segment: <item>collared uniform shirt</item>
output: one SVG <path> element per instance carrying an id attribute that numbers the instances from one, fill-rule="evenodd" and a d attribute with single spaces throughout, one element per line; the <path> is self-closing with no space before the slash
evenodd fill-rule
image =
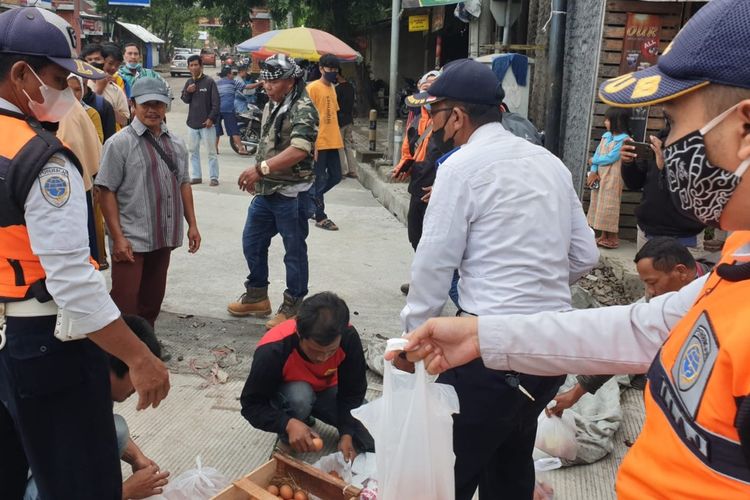
<path id="1" fill-rule="evenodd" d="M 99 330 L 114 321 L 120 316 L 120 312 L 110 297 L 103 277 L 89 261 L 90 253 L 88 234 L 88 214 L 83 179 L 73 164 L 64 155 L 58 154 L 52 157 L 40 173 L 40 179 L 46 175 L 46 170 L 63 168 L 67 173 L 69 196 L 67 202 L 58 207 L 52 204 L 45 198 L 41 181 L 34 184 L 30 190 L 24 205 L 24 215 L 33 252 L 38 256 L 46 275 L 46 288 L 58 306 L 66 310 L 70 317 L 72 331 L 82 334 L 88 334 Z M 0 97 L 0 108 L 20 113 L 20 109 Z"/>
<path id="2" fill-rule="evenodd" d="M 118 201 L 120 221 L 124 235 L 131 244 L 134 252 L 149 252 L 165 247 L 176 248 L 183 244 L 183 208 L 180 187 L 190 182 L 187 164 L 187 148 L 181 139 L 168 132 L 166 126 L 162 124 L 162 133 L 155 139 L 178 167 L 178 175 L 175 176 L 153 146 L 141 136 L 146 133 L 152 133 L 136 117 L 131 124 L 116 134 L 105 143 L 102 158 L 100 171 L 94 183 L 115 193 Z"/>
<path id="3" fill-rule="evenodd" d="M 412 330 L 431 317 L 439 316 L 447 297 L 454 269 L 459 269 L 459 300 L 462 309 L 472 314 L 530 313 L 542 310 L 565 310 L 571 308 L 569 284 L 586 274 L 599 260 L 592 229 L 588 228 L 581 204 L 573 187 L 570 173 L 560 160 L 546 150 L 510 133 L 499 123 L 491 123 L 477 129 L 466 144 L 448 158 L 439 168 L 425 218 L 423 233 L 413 261 L 409 295 L 401 316 L 405 331 Z"/>

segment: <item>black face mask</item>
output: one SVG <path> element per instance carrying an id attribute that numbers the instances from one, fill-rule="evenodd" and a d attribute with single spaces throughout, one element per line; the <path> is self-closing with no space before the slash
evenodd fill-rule
<path id="1" fill-rule="evenodd" d="M 455 148 L 455 135 L 449 139 L 445 139 L 445 128 L 446 124 L 452 113 L 453 109 L 451 107 L 448 118 L 441 129 L 433 129 L 432 136 L 432 142 L 441 154 L 442 155 L 446 154 Z"/>

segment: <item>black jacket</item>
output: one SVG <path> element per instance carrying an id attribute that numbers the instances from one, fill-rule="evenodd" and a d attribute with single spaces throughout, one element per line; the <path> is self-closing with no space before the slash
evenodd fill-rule
<path id="1" fill-rule="evenodd" d="M 621 173 L 626 187 L 631 190 L 643 190 L 641 202 L 635 211 L 637 225 L 649 236 L 691 237 L 698 234 L 706 227 L 700 223 L 685 216 L 672 204 L 665 170 L 657 167 L 655 160 L 638 159 L 631 163 L 622 162 Z"/>
<path id="2" fill-rule="evenodd" d="M 215 124 L 218 120 L 220 107 L 220 99 L 216 82 L 208 76 L 205 75 L 196 81 L 190 77 L 186 82 L 181 95 L 181 99 L 189 105 L 187 124 L 191 129 L 199 129 L 204 128 L 203 123 L 210 118 Z M 194 83 L 196 84 L 196 90 L 192 94 L 186 91 L 187 87 Z"/>
<path id="3" fill-rule="evenodd" d="M 298 356 L 291 357 L 294 350 L 304 359 L 304 355 L 298 348 L 300 339 L 296 333 L 279 339 L 262 339 L 254 354 L 250 372 L 240 398 L 243 416 L 253 427 L 269 432 L 280 434 L 286 433 L 286 427 L 291 417 L 271 404 L 284 382 L 284 369 L 290 370 L 295 367 L 288 366 L 288 362 L 300 361 Z M 352 325 L 342 336 L 339 349 L 345 356 L 337 368 L 338 385 L 337 396 L 338 407 L 336 425 L 341 436 L 347 434 L 353 436 L 357 423 L 350 411 L 363 404 L 367 388 L 366 371 L 366 364 L 359 334 Z M 272 335 L 273 329 L 265 335 Z"/>
<path id="4" fill-rule="evenodd" d="M 336 87 L 336 91 L 339 108 L 337 115 L 338 122 L 340 127 L 352 124 L 353 120 L 354 103 L 355 99 L 353 86 L 348 81 L 340 83 Z"/>
<path id="5" fill-rule="evenodd" d="M 86 85 L 86 94 L 83 96 L 82 101 L 89 106 L 97 110 L 100 116 L 102 124 L 104 143 L 116 132 L 116 121 L 114 109 L 110 103 L 103 97 L 96 94 Z"/>

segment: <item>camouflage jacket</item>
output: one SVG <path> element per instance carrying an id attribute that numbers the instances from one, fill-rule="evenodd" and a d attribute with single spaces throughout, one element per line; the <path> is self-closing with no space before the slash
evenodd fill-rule
<path id="1" fill-rule="evenodd" d="M 281 104 L 268 103 L 263 114 L 261 139 L 256 157 L 257 162 L 269 159 L 291 146 L 306 152 L 307 156 L 298 163 L 287 170 L 273 173 L 262 178 L 255 184 L 255 193 L 259 195 L 270 195 L 286 186 L 313 181 L 313 153 L 318 131 L 318 114 L 302 83 L 298 82 L 295 88 Z"/>

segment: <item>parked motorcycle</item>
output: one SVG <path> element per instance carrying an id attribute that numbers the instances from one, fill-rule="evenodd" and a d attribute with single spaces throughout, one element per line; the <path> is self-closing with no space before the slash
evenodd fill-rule
<path id="1" fill-rule="evenodd" d="M 257 150 L 260 139 L 261 131 L 261 124 L 262 110 L 255 105 L 248 103 L 247 110 L 236 114 L 237 121 L 240 131 L 240 139 L 245 148 L 250 154 L 254 154 Z M 235 152 L 240 154 L 240 151 L 234 141 L 230 141 L 230 145 Z"/>
<path id="2" fill-rule="evenodd" d="M 416 81 L 407 77 L 403 77 L 404 85 L 400 90 L 397 99 L 397 114 L 399 118 L 405 118 L 409 115 L 410 109 L 406 103 L 406 98 L 418 91 Z"/>

